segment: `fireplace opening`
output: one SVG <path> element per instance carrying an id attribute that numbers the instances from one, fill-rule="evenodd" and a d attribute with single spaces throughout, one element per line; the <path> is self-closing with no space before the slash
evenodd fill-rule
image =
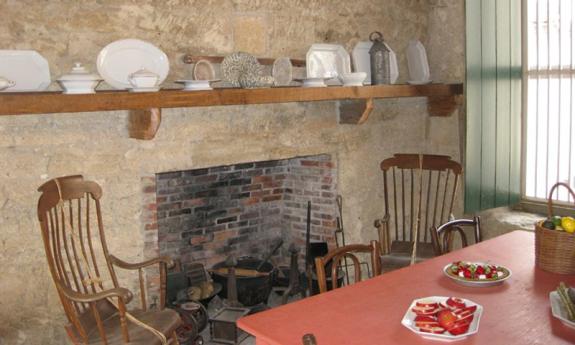
<path id="1" fill-rule="evenodd" d="M 177 297 L 177 290 L 211 278 L 206 276 L 198 278 L 198 264 L 208 271 L 225 265 L 226 260 L 232 258 L 239 262 L 246 261 L 257 266 L 258 262 L 249 260 L 261 260 L 281 241 L 281 246 L 268 261 L 273 267 L 273 284 L 285 284 L 289 270 L 285 270 L 294 258 L 301 272 L 304 268 L 308 202 L 311 202 L 310 223 L 310 242 L 325 243 L 332 248 L 335 244 L 335 231 L 337 227 L 337 180 L 336 165 L 330 154 L 315 155 L 277 160 L 250 162 L 181 171 L 160 173 L 155 176 L 155 201 L 157 233 L 157 246 L 160 255 L 168 255 L 180 263 L 179 270 L 168 275 L 168 302 Z M 228 299 L 226 286 L 219 293 L 220 297 Z"/>

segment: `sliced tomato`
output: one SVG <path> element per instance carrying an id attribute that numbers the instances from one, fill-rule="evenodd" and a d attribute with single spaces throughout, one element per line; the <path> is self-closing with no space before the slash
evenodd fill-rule
<path id="1" fill-rule="evenodd" d="M 474 317 L 474 313 L 470 313 L 472 314 L 467 314 L 463 316 L 458 316 L 458 321 L 465 321 L 471 323 L 473 321 Z"/>
<path id="2" fill-rule="evenodd" d="M 416 306 L 420 307 L 431 308 L 438 308 L 439 306 L 439 304 L 435 302 L 429 303 L 420 302 L 416 302 Z"/>
<path id="3" fill-rule="evenodd" d="M 438 321 L 434 318 L 436 317 L 421 315 L 419 315 L 414 318 L 415 323 L 416 322 L 421 321 L 425 321 L 436 322 Z"/>
<path id="4" fill-rule="evenodd" d="M 434 315 L 437 311 L 438 308 L 432 307 L 421 307 L 416 305 L 416 306 L 412 308 L 412 311 L 417 315 Z"/>
<path id="5" fill-rule="evenodd" d="M 447 310 L 441 310 L 441 311 L 437 313 L 437 320 L 439 324 L 443 327 L 447 329 L 451 328 L 455 322 L 456 321 L 458 320 L 457 316 L 452 312 L 451 311 L 446 309 Z"/>
<path id="6" fill-rule="evenodd" d="M 438 324 L 435 326 L 431 326 L 419 327 L 419 330 L 422 332 L 438 334 L 441 334 L 445 332 L 446 330 Z"/>
<path id="7" fill-rule="evenodd" d="M 448 330 L 449 333 L 453 335 L 459 335 L 468 332 L 469 328 L 469 324 L 464 323 L 464 324 L 459 325 Z"/>
<path id="8" fill-rule="evenodd" d="M 455 297 L 450 297 L 446 302 L 447 305 L 452 308 L 464 308 L 466 307 L 465 303 L 462 299 Z"/>
<path id="9" fill-rule="evenodd" d="M 467 307 L 456 309 L 453 310 L 453 313 L 459 316 L 462 315 L 472 314 L 476 312 L 477 306 L 475 305 Z"/>

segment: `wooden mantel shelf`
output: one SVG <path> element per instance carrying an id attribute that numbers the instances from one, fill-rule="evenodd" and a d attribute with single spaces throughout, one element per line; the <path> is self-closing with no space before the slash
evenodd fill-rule
<path id="1" fill-rule="evenodd" d="M 365 121 L 371 109 L 373 99 L 409 97 L 429 97 L 430 115 L 447 116 L 455 109 L 457 96 L 463 93 L 463 84 L 428 84 L 426 85 L 385 85 L 354 87 L 305 88 L 297 87 L 246 89 L 216 89 L 208 91 L 197 91 L 165 90 L 149 93 L 132 93 L 124 91 L 103 91 L 92 94 L 66 95 L 59 92 L 0 93 L 0 115 L 13 115 L 126 110 L 140 110 L 139 116 L 155 116 L 156 120 L 151 125 L 159 126 L 160 108 L 194 107 L 301 102 L 336 100 L 345 100 L 360 104 L 361 111 L 356 117 L 356 123 Z M 346 118 L 342 123 L 354 123 L 353 116 L 340 114 L 340 118 Z M 341 110 L 353 108 L 342 104 Z M 134 121 L 141 126 L 142 121 Z"/>

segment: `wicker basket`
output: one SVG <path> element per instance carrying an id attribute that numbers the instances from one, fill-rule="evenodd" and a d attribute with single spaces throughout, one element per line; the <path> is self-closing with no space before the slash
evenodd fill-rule
<path id="1" fill-rule="evenodd" d="M 535 224 L 535 255 L 536 265 L 543 270 L 555 273 L 564 274 L 575 274 L 575 233 L 571 234 L 563 231 L 550 230 L 542 227 L 543 220 Z M 575 199 L 575 194 L 567 184 L 563 183 L 557 183 L 550 189 L 548 200 L 548 217 L 552 217 L 553 213 L 553 207 L 552 196 L 555 189 L 560 186 L 567 188 L 572 197 Z"/>

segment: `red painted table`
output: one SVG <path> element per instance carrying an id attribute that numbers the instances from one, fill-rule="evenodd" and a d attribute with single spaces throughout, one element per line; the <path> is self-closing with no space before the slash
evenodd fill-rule
<path id="1" fill-rule="evenodd" d="M 478 333 L 453 343 L 459 345 L 533 344 L 554 345 L 575 343 L 575 330 L 568 328 L 552 316 L 548 296 L 550 291 L 554 290 L 561 280 L 575 287 L 575 276 L 552 274 L 536 268 L 534 264 L 534 232 L 515 231 L 427 261 L 410 267 L 387 273 L 375 278 L 240 319 L 237 326 L 256 337 L 256 345 L 302 345 L 302 335 L 313 332 L 319 345 L 341 345 L 434 344 L 443 342 L 425 339 L 405 328 L 400 322 L 413 299 L 429 296 L 456 296 L 466 298 L 483 305 L 484 309 L 480 322 Z M 512 271 L 512 276 L 500 286 L 477 288 L 460 286 L 443 275 L 442 269 L 447 264 L 457 260 L 488 261 L 505 266 Z"/>

